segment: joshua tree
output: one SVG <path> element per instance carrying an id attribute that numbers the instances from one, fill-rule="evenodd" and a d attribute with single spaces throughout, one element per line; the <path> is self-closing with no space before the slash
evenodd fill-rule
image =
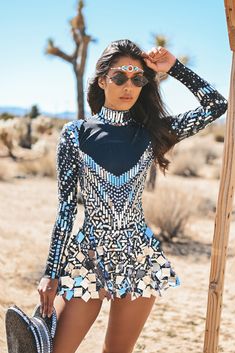
<path id="1" fill-rule="evenodd" d="M 83 78 L 87 56 L 88 46 L 89 42 L 96 42 L 96 39 L 91 38 L 91 36 L 86 34 L 86 31 L 84 17 L 82 13 L 82 10 L 84 6 L 84 2 L 81 0 L 79 0 L 78 5 L 77 11 L 77 15 L 70 20 L 71 29 L 71 33 L 75 44 L 75 48 L 72 54 L 67 54 L 62 50 L 54 45 L 54 41 L 52 39 L 48 39 L 48 45 L 47 43 L 46 53 L 52 55 L 57 56 L 68 62 L 72 64 L 76 79 L 77 97 L 77 119 L 84 119 L 84 95 Z"/>
<path id="2" fill-rule="evenodd" d="M 156 181 L 157 174 L 155 165 L 152 162 L 152 166 L 151 164 L 149 175 L 146 181 L 146 187 L 149 191 L 154 190 Z M 157 46 L 155 47 L 161 46 L 167 48 L 169 45 L 170 44 L 168 39 L 163 35 L 153 35 L 154 39 L 154 46 Z M 159 83 L 160 83 L 168 78 L 169 75 L 166 73 L 158 73 L 157 76 L 158 81 L 159 79 Z M 185 65 L 189 63 L 189 57 L 187 56 L 179 56 L 179 60 Z"/>

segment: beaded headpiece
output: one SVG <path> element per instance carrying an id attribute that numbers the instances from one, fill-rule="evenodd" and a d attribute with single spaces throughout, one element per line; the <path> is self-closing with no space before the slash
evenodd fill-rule
<path id="1" fill-rule="evenodd" d="M 109 68 L 112 69 L 119 69 L 123 71 L 133 72 L 134 71 L 139 71 L 143 72 L 145 71 L 137 66 L 134 66 L 131 64 L 127 65 L 123 65 L 118 67 Z"/>

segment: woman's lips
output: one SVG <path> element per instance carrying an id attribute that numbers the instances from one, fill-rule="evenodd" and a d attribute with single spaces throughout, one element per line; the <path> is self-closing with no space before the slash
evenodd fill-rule
<path id="1" fill-rule="evenodd" d="M 125 100 L 132 100 L 134 98 L 130 97 L 120 97 L 120 99 Z"/>

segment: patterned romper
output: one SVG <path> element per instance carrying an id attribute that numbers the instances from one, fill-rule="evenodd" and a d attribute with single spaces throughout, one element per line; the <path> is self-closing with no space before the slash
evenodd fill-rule
<path id="1" fill-rule="evenodd" d="M 123 111 L 113 110 L 103 106 L 98 114 L 83 120 L 72 121 L 64 125 L 57 147 L 58 204 L 57 215 L 52 234 L 50 247 L 44 275 L 46 277 L 60 279 L 56 295 L 64 295 L 68 301 L 73 297 L 81 297 L 85 302 L 92 298 L 109 299 L 124 298 L 129 292 L 132 300 L 139 297 L 162 296 L 163 290 L 180 285 L 180 280 L 163 251 L 160 243 L 146 223 L 142 207 L 142 194 L 147 172 L 153 160 L 153 152 L 150 137 L 145 127 L 134 120 L 128 110 Z M 200 102 L 200 106 L 185 113 L 169 117 L 171 129 L 176 133 L 179 141 L 196 133 L 221 116 L 227 110 L 227 100 L 208 83 L 177 59 L 168 74 L 180 81 L 191 91 Z M 78 180 L 84 204 L 84 221 L 77 233 L 71 235 L 77 210 L 77 188 Z"/>

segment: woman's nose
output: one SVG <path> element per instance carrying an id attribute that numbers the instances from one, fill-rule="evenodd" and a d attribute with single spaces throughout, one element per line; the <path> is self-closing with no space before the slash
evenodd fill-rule
<path id="1" fill-rule="evenodd" d="M 134 86 L 133 83 L 130 78 L 125 82 L 125 86 L 123 87 L 128 88 L 132 88 Z"/>

